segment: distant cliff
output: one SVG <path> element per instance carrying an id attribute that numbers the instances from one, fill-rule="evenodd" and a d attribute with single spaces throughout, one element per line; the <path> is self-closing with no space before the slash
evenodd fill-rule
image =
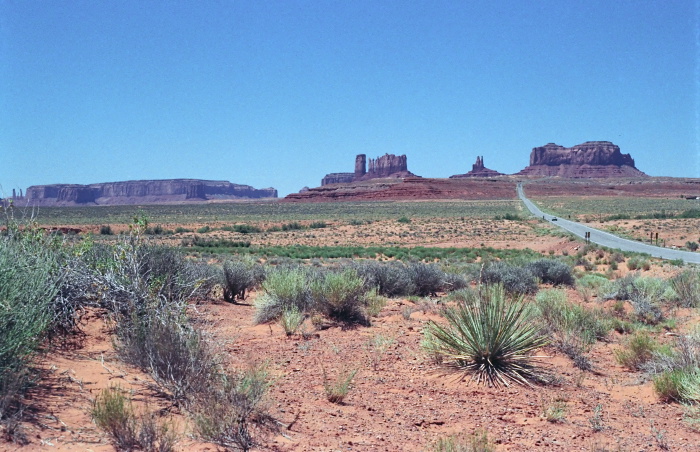
<path id="1" fill-rule="evenodd" d="M 91 185 L 63 184 L 41 185 L 28 187 L 22 200 L 30 205 L 44 206 L 63 205 L 121 205 L 151 203 L 186 202 L 200 202 L 219 199 L 224 200 L 270 198 L 277 198 L 277 190 L 273 188 L 257 189 L 247 185 L 234 184 L 227 181 L 215 181 L 192 179 L 167 179 L 165 180 L 145 180 L 90 184 Z"/>
<path id="2" fill-rule="evenodd" d="M 622 154 L 619 147 L 608 141 L 591 141 L 568 148 L 552 143 L 539 147 L 533 148 L 530 157 L 530 165 L 517 174 L 522 175 L 554 176 L 578 178 L 638 177 L 647 175 L 635 168 L 635 164 L 630 154 Z"/>
<path id="3" fill-rule="evenodd" d="M 407 170 L 407 159 L 406 155 L 397 156 L 393 154 L 386 154 L 375 159 L 369 159 L 369 166 L 365 154 L 358 154 L 355 160 L 355 169 L 354 173 L 331 173 L 326 175 L 321 182 L 321 186 L 340 183 L 348 183 L 362 181 L 379 178 L 396 178 L 417 177 L 412 173 Z"/>

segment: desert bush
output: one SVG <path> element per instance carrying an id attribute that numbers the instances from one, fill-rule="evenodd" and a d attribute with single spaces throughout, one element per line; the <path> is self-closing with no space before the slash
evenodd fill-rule
<path id="1" fill-rule="evenodd" d="M 387 299 L 383 296 L 378 294 L 376 288 L 372 288 L 365 294 L 367 314 L 371 317 L 376 317 L 380 314 L 381 310 L 385 307 L 387 303 Z"/>
<path id="2" fill-rule="evenodd" d="M 624 348 L 615 351 L 615 357 L 617 362 L 631 370 L 640 370 L 643 364 L 653 359 L 655 353 L 660 347 L 656 341 L 646 333 L 639 333 L 627 341 Z"/>
<path id="3" fill-rule="evenodd" d="M 56 310 L 54 303 L 62 281 L 64 271 L 61 267 L 63 259 L 59 256 L 54 238 L 45 236 L 39 231 L 27 229 L 21 232 L 9 225 L 4 236 L 0 237 L 0 422 L 11 422 L 15 414 L 21 414 L 20 399 L 31 378 L 27 369 L 40 344 L 52 327 Z"/>
<path id="4" fill-rule="evenodd" d="M 101 226 L 100 227 L 99 234 L 102 235 L 112 235 L 114 234 L 110 225 L 103 225 Z"/>
<path id="5" fill-rule="evenodd" d="M 497 285 L 483 288 L 480 292 L 473 292 L 473 298 L 443 311 L 449 325 L 443 326 L 431 321 L 425 329 L 424 345 L 428 353 L 434 355 L 442 355 L 445 363 L 458 370 L 470 375 L 472 380 L 494 386 L 507 385 L 511 382 L 530 385 L 531 382 L 540 380 L 544 374 L 536 365 L 537 358 L 532 356 L 532 352 L 548 343 L 548 339 L 538 333 L 537 327 L 533 325 L 532 311 L 523 298 L 507 299 L 503 286 Z"/>
<path id="6" fill-rule="evenodd" d="M 658 374 L 680 369 L 685 369 L 700 368 L 700 333 L 697 329 L 690 334 L 678 336 L 672 349 L 661 347 L 653 353 L 653 359 L 647 362 L 642 365 L 642 369 L 652 374 Z"/>
<path id="7" fill-rule="evenodd" d="M 225 261 L 223 265 L 224 287 L 224 299 L 229 302 L 233 303 L 237 300 L 245 300 L 246 296 L 246 292 L 261 284 L 265 277 L 265 271 L 263 266 L 255 262 L 250 259 L 230 260 Z"/>
<path id="8" fill-rule="evenodd" d="M 103 390 L 94 400 L 91 415 L 97 426 L 107 432 L 111 437 L 115 447 L 118 450 L 130 451 L 136 449 L 164 452 L 173 451 L 176 440 L 176 436 L 168 422 L 158 423 L 153 413 L 145 413 L 140 416 L 135 414 L 130 401 L 123 393 L 119 387 L 111 387 Z"/>
<path id="9" fill-rule="evenodd" d="M 618 279 L 600 285 L 598 294 L 600 298 L 605 299 L 625 300 L 629 300 L 634 292 L 634 283 L 638 276 L 635 274 L 630 274 Z"/>
<path id="10" fill-rule="evenodd" d="M 411 219 L 405 216 L 402 216 L 396 221 L 403 224 L 407 224 L 411 223 Z"/>
<path id="11" fill-rule="evenodd" d="M 186 259 L 183 253 L 174 248 L 158 245 L 154 246 L 142 242 L 136 249 L 138 270 L 139 276 L 155 296 L 167 302 L 183 302 L 192 297 L 203 282 L 201 278 L 209 278 L 206 274 L 201 271 L 201 267 Z"/>
<path id="12" fill-rule="evenodd" d="M 282 267 L 270 271 L 262 284 L 263 294 L 256 299 L 255 304 L 256 309 L 255 318 L 255 323 L 266 323 L 278 319 L 285 310 L 295 308 L 300 312 L 305 313 L 310 309 L 312 299 L 310 286 L 307 277 L 308 271 L 301 267 L 287 268 Z"/>
<path id="13" fill-rule="evenodd" d="M 460 434 L 452 435 L 438 439 L 436 443 L 432 446 L 431 450 L 435 452 L 493 452 L 496 450 L 495 445 L 489 440 L 487 430 L 476 430 L 472 435 Z"/>
<path id="14" fill-rule="evenodd" d="M 552 259 L 541 259 L 528 263 L 525 267 L 537 278 L 543 283 L 548 284 L 574 286 L 575 282 L 571 269 L 568 265 L 561 261 Z"/>
<path id="15" fill-rule="evenodd" d="M 398 262 L 393 262 L 384 264 L 374 261 L 359 261 L 353 263 L 351 266 L 364 281 L 367 289 L 376 288 L 379 294 L 389 297 L 403 295 L 409 295 L 415 292 L 414 282 L 405 265 Z"/>
<path id="16" fill-rule="evenodd" d="M 132 313 L 129 318 L 122 318 L 117 322 L 115 348 L 124 361 L 137 366 L 149 373 L 163 392 L 167 394 L 175 404 L 187 406 L 199 395 L 206 392 L 211 381 L 218 372 L 218 364 L 200 333 L 189 325 L 183 310 L 171 305 L 151 305 L 142 310 Z"/>
<path id="17" fill-rule="evenodd" d="M 446 270 L 442 276 L 443 282 L 443 290 L 446 292 L 450 292 L 463 289 L 468 287 L 469 283 L 467 279 L 464 275 L 451 271 L 451 269 Z"/>
<path id="18" fill-rule="evenodd" d="M 323 221 L 313 221 L 309 226 L 309 228 L 314 229 L 326 228 L 327 226 L 327 224 Z"/>
<path id="19" fill-rule="evenodd" d="M 252 365 L 238 375 L 222 375 L 220 381 L 216 382 L 204 397 L 200 397 L 195 408 L 195 428 L 200 437 L 224 447 L 247 451 L 259 444 L 261 439 L 267 435 L 278 432 L 278 422 L 266 411 L 265 398 L 270 385 L 269 373 L 265 365 Z"/>
<path id="20" fill-rule="evenodd" d="M 311 289 L 313 309 L 318 312 L 333 320 L 348 324 L 357 323 L 365 325 L 369 325 L 368 317 L 365 311 L 367 291 L 364 282 L 353 269 L 346 269 L 340 272 L 328 272 L 311 282 Z"/>
<path id="21" fill-rule="evenodd" d="M 435 264 L 428 264 L 417 262 L 409 264 L 407 269 L 409 273 L 410 277 L 413 282 L 413 291 L 410 295 L 416 295 L 421 297 L 430 296 L 437 296 L 437 292 L 442 291 L 445 286 L 445 273 Z"/>
<path id="22" fill-rule="evenodd" d="M 687 241 L 685 245 L 690 251 L 697 251 L 700 246 L 697 242 L 691 241 Z"/>
<path id="23" fill-rule="evenodd" d="M 593 311 L 576 304 L 567 301 L 565 292 L 558 289 L 541 290 L 536 297 L 536 305 L 538 313 L 538 319 L 542 329 L 542 333 L 553 338 L 553 344 L 561 351 L 572 359 L 575 365 L 583 370 L 590 370 L 590 363 L 585 355 L 596 340 L 604 338 L 612 327 L 602 311 Z"/>
<path id="24" fill-rule="evenodd" d="M 665 319 L 660 306 L 650 297 L 642 293 L 636 292 L 631 295 L 630 302 L 633 308 L 633 316 L 636 321 L 649 325 L 656 325 Z"/>
<path id="25" fill-rule="evenodd" d="M 281 228 L 283 232 L 284 231 L 299 230 L 303 229 L 303 225 L 297 222 L 291 222 L 289 223 L 283 224 Z"/>
<path id="26" fill-rule="evenodd" d="M 686 269 L 672 278 L 670 282 L 673 289 L 676 294 L 678 302 L 682 307 L 700 307 L 700 272 L 696 269 Z"/>
<path id="27" fill-rule="evenodd" d="M 245 224 L 238 224 L 231 226 L 225 226 L 220 229 L 231 232 L 237 232 L 243 234 L 259 233 L 263 231 L 261 228 L 253 225 Z"/>
<path id="28" fill-rule="evenodd" d="M 118 387 L 104 389 L 102 392 L 94 401 L 92 411 L 92 416 L 97 426 L 102 429 L 108 432 L 112 438 L 115 447 L 119 450 L 132 450 L 139 447 L 137 429 L 137 422 L 129 401 Z"/>
<path id="29" fill-rule="evenodd" d="M 576 280 L 576 285 L 577 289 L 582 295 L 586 303 L 594 293 L 597 294 L 601 286 L 608 283 L 610 281 L 603 276 L 596 274 L 585 274 Z"/>
<path id="30" fill-rule="evenodd" d="M 481 275 L 480 283 L 489 285 L 502 284 L 507 293 L 516 294 L 528 294 L 535 293 L 538 288 L 537 280 L 530 270 L 501 261 L 497 261 L 489 264 L 484 267 Z"/>

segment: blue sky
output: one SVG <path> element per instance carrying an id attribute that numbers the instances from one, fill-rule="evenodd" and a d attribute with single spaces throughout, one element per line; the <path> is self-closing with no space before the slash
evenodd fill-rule
<path id="1" fill-rule="evenodd" d="M 260 188 L 274 186 L 284 195 L 306 186 L 318 186 L 325 173 L 352 171 L 355 155 L 407 154 L 409 170 L 424 177 L 446 177 L 468 171 L 478 155 L 483 155 L 487 167 L 510 174 L 528 165 L 531 148 L 553 142 L 567 147 L 591 140 L 610 140 L 632 155 L 639 169 L 653 176 L 700 177 L 700 119 L 699 6 L 697 1 L 371 1 L 129 1 L 0 1 L 0 184 L 4 192 L 37 184 L 105 182 L 123 180 L 177 178 L 223 179 Z"/>

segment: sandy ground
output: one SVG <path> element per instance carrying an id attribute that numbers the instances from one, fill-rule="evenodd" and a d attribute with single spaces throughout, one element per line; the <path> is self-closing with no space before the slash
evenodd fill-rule
<path id="1" fill-rule="evenodd" d="M 336 327 L 316 332 L 308 322 L 305 327 L 312 334 L 306 339 L 299 335 L 286 337 L 279 325 L 252 325 L 254 307 L 210 301 L 197 305 L 191 314 L 232 369 L 241 369 L 251 362 L 266 363 L 274 380 L 267 402 L 268 411 L 285 425 L 281 435 L 267 439 L 262 450 L 301 451 L 414 451 L 427 450 L 441 435 L 485 429 L 498 450 L 618 450 L 635 451 L 700 449 L 700 434 L 684 421 L 684 407 L 659 401 L 649 380 L 616 364 L 612 354 L 624 338 L 615 333 L 592 349 L 590 356 L 594 366 L 593 372 L 582 372 L 574 367 L 569 359 L 552 349 L 545 349 L 543 362 L 559 380 L 557 385 L 529 387 L 490 388 L 463 381 L 459 375 L 448 373 L 423 352 L 420 345 L 426 321 L 438 321 L 439 299 L 392 299 L 370 326 L 345 331 Z M 99 451 L 113 450 L 106 434 L 97 429 L 89 417 L 92 400 L 103 388 L 116 385 L 128 391 L 138 407 L 156 410 L 168 405 L 153 392 L 149 376 L 116 360 L 107 327 L 95 311 L 85 317 L 82 339 L 42 359 L 42 380 L 33 393 L 31 422 L 25 423 L 25 430 L 32 444 L 22 450 Z M 324 389 L 324 368 L 331 380 L 349 370 L 358 370 L 347 398 L 340 405 L 327 401 Z M 191 422 L 175 409 L 165 416 L 174 421 L 181 433 L 178 450 L 216 450 L 215 446 L 193 440 Z M 546 409 L 557 404 L 565 407 L 561 422 L 550 422 L 544 416 Z M 677 311 L 678 325 L 685 325 L 692 313 Z M 569 289 L 568 299 L 583 302 L 578 292 Z M 15 450 L 14 444 L 0 443 L 3 450 Z M 600 306 L 594 297 L 588 307 Z M 662 341 L 671 340 L 662 333 L 657 334 Z M 255 293 L 246 301 L 254 302 Z"/>

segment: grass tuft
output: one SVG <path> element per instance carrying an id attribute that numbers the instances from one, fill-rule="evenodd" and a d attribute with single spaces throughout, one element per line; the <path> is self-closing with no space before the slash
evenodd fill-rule
<path id="1" fill-rule="evenodd" d="M 484 288 L 471 299 L 457 304 L 444 312 L 448 325 L 444 326 L 431 321 L 426 327 L 424 346 L 430 355 L 442 355 L 446 364 L 470 376 L 473 381 L 491 386 L 509 386 L 511 382 L 528 385 L 535 381 L 541 381 L 546 374 L 536 365 L 538 357 L 532 356 L 533 352 L 549 343 L 548 339 L 539 334 L 538 328 L 533 324 L 532 311 L 522 297 L 514 299 L 508 299 L 502 286 L 498 285 Z"/>

